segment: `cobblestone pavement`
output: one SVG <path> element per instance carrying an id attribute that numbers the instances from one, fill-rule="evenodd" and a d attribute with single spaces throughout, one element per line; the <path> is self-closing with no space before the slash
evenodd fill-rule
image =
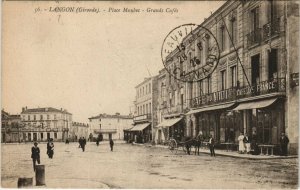
<path id="1" fill-rule="evenodd" d="M 160 148 L 140 146 L 134 146 L 129 144 L 115 143 L 114 152 L 110 151 L 109 146 L 107 142 L 102 142 L 98 148 L 95 144 L 88 143 L 86 147 L 86 151 L 82 152 L 77 143 L 71 143 L 68 145 L 61 143 L 55 143 L 55 152 L 54 157 L 51 161 L 46 154 L 46 144 L 39 144 L 41 151 L 41 164 L 45 165 L 46 187 L 49 188 L 206 188 L 274 188 L 298 188 L 298 159 L 254 160 L 249 160 L 219 156 L 215 157 L 211 157 L 205 153 L 199 156 L 191 155 L 186 155 L 182 152 L 175 155 L 166 149 Z M 17 181 L 18 177 L 34 177 L 30 155 L 31 144 L 2 144 L 2 152 L 1 183 L 2 187 L 17 187 Z"/>

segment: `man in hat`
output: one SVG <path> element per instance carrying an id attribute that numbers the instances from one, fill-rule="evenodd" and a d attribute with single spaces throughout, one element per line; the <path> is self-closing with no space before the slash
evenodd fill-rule
<path id="1" fill-rule="evenodd" d="M 281 154 L 283 156 L 287 156 L 288 154 L 288 146 L 289 140 L 287 136 L 286 136 L 284 132 L 281 134 L 280 140 L 280 144 Z"/>
<path id="2" fill-rule="evenodd" d="M 32 153 L 31 156 L 33 163 L 33 168 L 35 172 L 36 166 L 36 161 L 39 165 L 40 163 L 40 150 L 38 146 L 37 147 L 38 143 L 36 142 L 34 142 L 34 145 L 31 150 Z"/>

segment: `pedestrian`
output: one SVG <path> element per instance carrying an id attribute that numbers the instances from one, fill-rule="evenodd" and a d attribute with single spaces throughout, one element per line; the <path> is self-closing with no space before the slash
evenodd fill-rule
<path id="1" fill-rule="evenodd" d="M 281 134 L 280 140 L 280 144 L 281 154 L 283 156 L 287 156 L 288 154 L 288 146 L 289 140 L 287 136 L 286 136 L 284 132 Z"/>
<path id="2" fill-rule="evenodd" d="M 83 153 L 85 150 L 86 140 L 83 136 L 81 143 L 82 141 L 81 146 Z"/>
<path id="3" fill-rule="evenodd" d="M 113 142 L 112 138 L 110 138 L 110 145 L 111 151 L 113 151 L 114 141 Z"/>
<path id="4" fill-rule="evenodd" d="M 245 152 L 245 145 L 243 139 L 244 141 L 244 134 L 242 133 L 241 132 L 239 138 L 238 136 L 239 146 L 239 152 L 240 154 Z"/>
<path id="5" fill-rule="evenodd" d="M 31 150 L 32 153 L 31 156 L 33 163 L 33 168 L 35 172 L 36 169 L 36 161 L 39 165 L 40 163 L 40 150 L 38 146 L 38 143 L 36 142 L 35 141 L 34 145 Z"/>
<path id="6" fill-rule="evenodd" d="M 50 138 L 47 144 L 47 153 L 49 158 L 52 159 L 54 154 L 54 145 L 53 140 L 54 139 Z"/>
<path id="7" fill-rule="evenodd" d="M 99 146 L 99 136 L 96 140 L 96 145 Z"/>
<path id="8" fill-rule="evenodd" d="M 243 141 L 245 144 L 246 149 L 246 153 L 249 154 L 251 150 L 251 146 L 250 142 L 251 144 L 250 136 L 249 138 L 246 132 L 243 140 Z"/>
<path id="9" fill-rule="evenodd" d="M 215 145 L 215 141 L 212 135 L 210 135 L 209 141 L 209 145 L 211 156 L 214 156 L 215 158 L 215 150 L 214 152 Z"/>
<path id="10" fill-rule="evenodd" d="M 79 141 L 79 147 L 77 148 L 81 148 L 82 142 L 82 137 L 80 137 L 78 143 Z"/>

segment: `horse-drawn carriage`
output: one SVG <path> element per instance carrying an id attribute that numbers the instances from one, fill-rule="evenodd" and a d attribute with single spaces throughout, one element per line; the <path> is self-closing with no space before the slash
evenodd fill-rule
<path id="1" fill-rule="evenodd" d="M 199 156 L 199 151 L 202 141 L 202 139 L 201 138 L 197 138 L 185 137 L 186 138 L 182 138 L 181 141 L 177 140 L 173 138 L 171 138 L 168 142 L 168 147 L 171 152 L 176 154 L 179 149 L 182 148 L 182 150 L 188 154 L 190 154 L 191 148 L 192 147 L 196 148 L 195 149 L 195 155 L 197 152 Z"/>

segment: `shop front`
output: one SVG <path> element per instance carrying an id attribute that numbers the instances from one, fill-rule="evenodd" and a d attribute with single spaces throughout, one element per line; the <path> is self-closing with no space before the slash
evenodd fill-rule
<path id="1" fill-rule="evenodd" d="M 181 141 L 181 140 L 184 135 L 185 124 L 183 118 L 184 117 L 175 117 L 173 118 L 165 118 L 165 120 L 158 125 L 156 126 L 155 141 L 158 144 L 163 144 L 167 142 L 168 142 L 169 139 L 173 138 L 179 141 Z"/>
<path id="2" fill-rule="evenodd" d="M 244 126 L 244 132 L 249 134 L 252 140 L 253 141 L 257 142 L 258 146 L 262 145 L 266 145 L 274 148 L 274 153 L 278 155 L 278 148 L 280 136 L 282 132 L 285 132 L 285 128 L 284 124 L 285 122 L 284 97 L 272 97 L 274 98 L 255 100 L 247 102 L 241 102 L 234 110 L 239 112 L 243 114 L 244 122 L 243 120 Z"/>
<path id="3" fill-rule="evenodd" d="M 239 114 L 232 112 L 232 108 L 236 107 L 235 106 L 235 102 L 228 103 L 215 105 L 214 105 L 192 110 L 186 114 L 191 117 L 190 118 L 189 136 L 195 137 L 201 132 L 205 141 L 209 141 L 208 140 L 211 134 L 217 143 L 234 142 L 236 138 L 236 134 L 239 133 L 241 120 L 240 119 Z"/>
<path id="4" fill-rule="evenodd" d="M 145 123 L 135 123 L 135 125 L 130 130 L 130 137 L 129 141 L 135 142 L 138 143 L 146 143 L 151 141 L 151 123 L 147 122 Z M 128 134 L 127 137 L 128 139 Z"/>

